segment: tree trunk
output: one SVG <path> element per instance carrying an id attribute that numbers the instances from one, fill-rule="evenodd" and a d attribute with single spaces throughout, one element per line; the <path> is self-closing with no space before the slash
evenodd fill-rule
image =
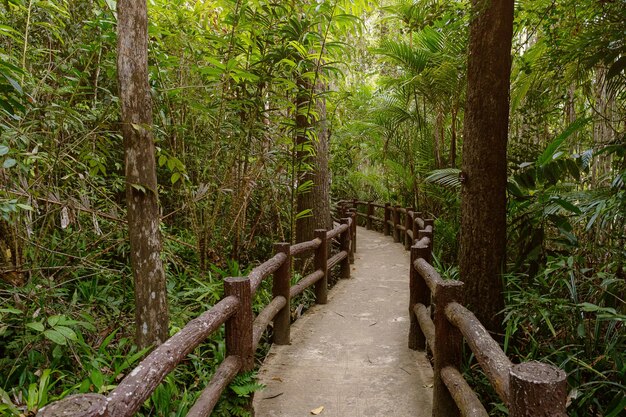
<path id="1" fill-rule="evenodd" d="M 313 206 L 313 210 L 315 214 L 315 222 L 314 229 L 332 229 L 332 220 L 330 202 L 330 188 L 331 184 L 329 166 L 330 153 L 326 103 L 325 97 L 322 97 L 317 100 L 317 113 L 320 119 L 316 122 L 317 132 L 317 140 L 315 143 L 315 154 L 313 163 L 314 171 L 314 187 L 313 191 L 314 197 Z M 319 82 L 317 90 L 322 91 L 326 90 L 326 84 Z"/>
<path id="2" fill-rule="evenodd" d="M 22 253 L 22 247 L 17 234 L 17 221 L 10 223 L 5 220 L 0 218 L 0 280 L 15 286 L 23 286 L 25 282 L 23 271 L 21 271 L 23 262 Z"/>
<path id="3" fill-rule="evenodd" d="M 330 204 L 329 190 L 330 186 L 328 162 L 329 158 L 329 149 L 326 116 L 326 106 L 325 99 L 316 100 L 317 112 L 321 120 L 315 120 L 315 138 L 310 144 L 313 150 L 312 154 L 306 151 L 299 151 L 299 165 L 305 169 L 300 178 L 300 185 L 312 180 L 312 186 L 309 190 L 299 191 L 297 195 L 297 210 L 300 214 L 306 210 L 311 210 L 311 215 L 303 216 L 296 221 L 296 242 L 301 242 L 313 239 L 315 229 L 329 229 L 331 225 Z M 298 115 L 296 119 L 296 124 L 298 131 L 297 143 L 299 147 L 307 143 L 309 135 L 306 134 L 310 124 L 306 110 L 309 105 L 308 100 L 313 99 L 314 92 L 309 90 L 298 101 Z M 325 88 L 320 82 L 318 88 Z"/>
<path id="4" fill-rule="evenodd" d="M 452 110 L 451 119 L 451 130 L 450 153 L 450 168 L 456 168 L 456 155 L 457 133 L 457 118 L 458 110 L 455 106 Z"/>
<path id="5" fill-rule="evenodd" d="M 131 262 L 135 286 L 135 297 L 136 343 L 141 348 L 162 343 L 168 338 L 168 313 L 165 271 L 160 257 L 162 246 L 161 237 L 159 229 L 160 213 L 158 200 L 155 155 L 152 128 L 152 108 L 148 80 L 148 34 L 147 27 L 148 21 L 146 0 L 118 0 L 118 55 L 117 59 L 119 96 L 121 101 L 122 121 L 122 133 L 124 138 L 127 210 L 131 255 Z"/>
<path id="6" fill-rule="evenodd" d="M 502 317 L 500 313 L 504 305 L 502 292 L 503 288 L 501 274 L 505 266 L 506 244 L 506 204 L 507 162 L 506 157 L 508 128 L 513 8 L 513 0 L 472 0 L 473 14 L 470 30 L 467 107 L 465 115 L 462 170 L 465 178 L 461 193 L 462 203 L 460 266 L 461 278 L 466 283 L 466 301 L 479 319 L 490 330 L 496 332 L 501 329 Z"/>
<path id="7" fill-rule="evenodd" d="M 438 169 L 442 167 L 442 159 L 443 147 L 442 145 L 444 141 L 444 116 L 443 112 L 439 109 L 437 109 L 434 130 L 434 142 L 435 164 L 435 168 Z"/>
<path id="8" fill-rule="evenodd" d="M 596 114 L 594 119 L 593 128 L 593 139 L 595 152 L 612 142 L 613 136 L 613 131 L 611 127 L 612 111 L 612 101 L 608 94 L 606 80 L 607 69 L 603 66 L 599 66 L 595 69 L 594 92 L 595 109 Z M 595 188 L 601 181 L 603 176 L 610 170 L 611 162 L 611 156 L 606 155 L 594 156 L 592 167 L 592 183 Z"/>

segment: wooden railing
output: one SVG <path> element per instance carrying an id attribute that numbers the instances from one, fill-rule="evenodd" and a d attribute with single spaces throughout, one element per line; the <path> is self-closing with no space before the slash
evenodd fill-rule
<path id="1" fill-rule="evenodd" d="M 433 233 L 433 221 L 421 219 L 421 214 L 407 208 L 354 200 L 348 201 L 339 201 L 339 212 L 354 214 L 364 219 L 366 228 L 372 228 L 372 222 L 382 222 L 384 234 L 392 233 L 395 241 L 404 243 L 405 248 L 410 248 L 409 307 L 410 321 L 408 347 L 414 350 L 430 349 L 434 357 L 433 417 L 487 417 L 488 413 L 459 370 L 461 365 L 463 344 L 465 340 L 497 394 L 507 406 L 511 417 L 557 417 L 566 416 L 567 385 L 565 372 L 554 366 L 534 361 L 517 364 L 511 362 L 498 344 L 470 310 L 463 306 L 463 282 L 443 279 L 432 265 Z M 377 209 L 384 209 L 383 218 L 374 216 Z M 363 211 L 358 211 L 359 206 L 365 206 Z"/>
<path id="2" fill-rule="evenodd" d="M 266 328 L 273 320 L 273 344 L 290 344 L 290 300 L 311 286 L 315 285 L 315 301 L 319 304 L 326 304 L 327 298 L 329 270 L 339 265 L 341 278 L 350 278 L 350 264 L 353 257 L 356 228 L 353 217 L 340 219 L 341 224 L 329 231 L 316 229 L 314 240 L 293 245 L 281 243 L 275 245 L 275 256 L 252 270 L 247 277 L 224 279 L 224 298 L 210 309 L 190 322 L 180 331 L 155 349 L 132 370 L 108 396 L 97 394 L 81 394 L 73 395 L 42 408 L 37 415 L 43 417 L 73 416 L 78 417 L 129 417 L 135 414 L 163 380 L 184 358 L 224 324 L 226 343 L 226 357 L 216 371 L 211 380 L 188 413 L 187 417 L 209 416 L 223 391 L 238 373 L 252 370 L 254 366 L 254 354 Z M 296 255 L 303 255 L 313 253 L 315 271 L 304 277 L 294 286 L 290 286 L 292 257 Z M 273 299 L 255 318 L 252 309 L 254 296 L 261 283 L 273 274 L 272 289 Z M 333 240 L 339 245 L 336 255 L 330 256 L 330 247 Z"/>

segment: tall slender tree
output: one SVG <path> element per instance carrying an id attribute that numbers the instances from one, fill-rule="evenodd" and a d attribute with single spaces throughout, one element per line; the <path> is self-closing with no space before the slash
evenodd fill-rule
<path id="1" fill-rule="evenodd" d="M 300 89 L 296 107 L 298 112 L 296 117 L 297 139 L 297 144 L 299 148 L 298 163 L 303 174 L 299 182 L 306 185 L 305 190 L 299 190 L 297 197 L 297 208 L 299 214 L 310 210 L 311 215 L 306 215 L 299 218 L 296 224 L 296 241 L 300 242 L 313 239 L 315 229 L 329 229 L 332 225 L 330 209 L 330 185 L 328 132 L 326 120 L 326 105 L 324 93 L 327 89 L 326 83 L 322 74 L 323 70 L 324 57 L 326 53 L 326 43 L 335 9 L 334 5 L 328 12 L 328 26 L 318 25 L 318 32 L 321 38 L 318 55 L 316 60 L 308 62 L 314 74 L 312 82 L 299 75 L 298 82 Z"/>
<path id="2" fill-rule="evenodd" d="M 118 0 L 118 54 L 117 59 L 119 95 L 121 103 L 122 133 L 124 137 L 127 213 L 131 251 L 131 261 L 135 286 L 135 299 L 136 343 L 141 347 L 160 344 L 168 338 L 168 313 L 165 271 L 161 260 L 162 241 L 159 229 L 160 215 L 157 187 L 155 156 L 152 128 L 152 105 L 148 81 L 148 21 L 146 0 Z"/>
<path id="3" fill-rule="evenodd" d="M 497 331 L 502 327 L 500 313 L 504 306 L 502 277 L 506 252 L 506 217 L 507 149 L 512 36 L 514 0 L 472 0 L 472 18 L 470 29 L 467 100 L 464 127 L 462 174 L 464 178 L 461 196 L 462 200 L 460 267 L 461 278 L 465 283 L 467 301 L 483 324 L 490 330 Z"/>

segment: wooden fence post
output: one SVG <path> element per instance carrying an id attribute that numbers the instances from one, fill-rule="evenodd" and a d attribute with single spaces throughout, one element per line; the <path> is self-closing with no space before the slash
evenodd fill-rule
<path id="1" fill-rule="evenodd" d="M 290 342 L 290 325 L 291 321 L 290 304 L 291 257 L 290 252 L 290 247 L 289 243 L 278 243 L 274 245 L 274 253 L 284 253 L 287 257 L 284 263 L 274 272 L 272 292 L 273 297 L 281 296 L 286 298 L 286 304 L 275 317 L 273 321 L 273 343 L 280 345 L 288 345 Z"/>
<path id="2" fill-rule="evenodd" d="M 252 309 L 251 284 L 248 277 L 241 277 L 235 278 L 231 277 L 224 280 L 224 293 L 225 297 L 232 296 L 239 298 L 240 303 L 237 312 L 226 322 L 225 329 L 226 349 L 227 355 L 235 355 L 240 357 L 242 361 L 242 367 L 241 371 L 246 372 L 254 369 L 253 330 L 253 325 L 254 317 Z"/>
<path id="3" fill-rule="evenodd" d="M 89 393 L 83 394 L 72 395 L 50 404 L 39 410 L 36 417 L 110 417 L 107 408 L 106 396 L 99 394 Z"/>
<path id="4" fill-rule="evenodd" d="M 371 217 L 373 216 L 374 212 L 374 207 L 372 202 L 371 201 L 367 203 L 367 209 L 366 228 L 367 230 L 371 230 L 372 228 L 372 221 Z"/>
<path id="5" fill-rule="evenodd" d="M 435 334 L 433 400 L 433 417 L 454 417 L 461 416 L 454 400 L 450 394 L 441 376 L 441 370 L 449 366 L 460 369 L 461 365 L 463 337 L 460 331 L 448 321 L 445 312 L 445 307 L 452 302 L 462 302 L 463 283 L 459 281 L 447 281 L 438 283 L 434 293 L 433 301 Z"/>
<path id="6" fill-rule="evenodd" d="M 418 240 L 420 240 L 425 237 L 428 237 L 430 241 L 427 248 L 424 249 L 423 252 L 420 252 L 421 256 L 420 257 L 425 259 L 429 264 L 432 264 L 432 233 L 424 230 L 419 230 L 418 233 Z"/>
<path id="7" fill-rule="evenodd" d="M 395 205 L 397 206 L 394 206 L 393 217 L 393 232 L 392 230 L 394 242 L 400 242 L 400 236 L 398 228 L 398 226 L 400 223 L 400 218 L 401 214 L 399 205 Z"/>
<path id="8" fill-rule="evenodd" d="M 352 242 L 351 249 L 354 259 L 354 254 L 357 252 L 357 218 L 358 218 L 357 214 L 356 209 L 355 210 L 351 212 L 352 224 L 351 236 Z M 352 263 L 355 261 L 352 259 Z"/>
<path id="9" fill-rule="evenodd" d="M 416 219 L 421 218 L 421 212 L 415 212 L 414 215 L 412 225 L 413 237 L 414 241 L 410 244 L 413 245 L 418 239 L 419 226 Z"/>
<path id="10" fill-rule="evenodd" d="M 321 279 L 316 282 L 315 287 L 316 304 L 327 304 L 328 286 L 328 248 L 327 231 L 324 229 L 315 229 L 315 237 L 321 240 L 321 243 L 315 252 L 315 257 L 314 262 L 316 270 L 321 270 L 324 275 Z"/>
<path id="11" fill-rule="evenodd" d="M 513 365 L 510 371 L 510 401 L 509 408 L 511 417 L 567 417 L 566 410 L 567 388 L 566 373 L 560 369 L 548 364 L 532 361 Z"/>
<path id="12" fill-rule="evenodd" d="M 430 235 L 429 234 L 430 240 L 430 249 L 432 253 L 434 246 L 434 232 L 435 234 L 434 227 L 434 219 L 424 219 L 424 225 L 425 228 L 430 225 L 432 227 L 432 231 Z"/>
<path id="13" fill-rule="evenodd" d="M 418 273 L 414 266 L 414 261 L 420 258 L 428 259 L 430 255 L 428 247 L 424 246 L 413 245 L 411 248 L 410 265 L 410 298 L 409 307 L 410 321 L 408 347 L 413 350 L 425 350 L 426 346 L 426 339 L 414 312 L 414 308 L 417 303 L 422 304 L 427 307 L 430 305 L 430 299 L 431 295 L 430 290 L 422 276 Z"/>
<path id="14" fill-rule="evenodd" d="M 412 239 L 409 235 L 409 230 L 412 234 L 412 218 L 409 214 L 413 212 L 414 208 L 407 208 L 406 211 L 405 219 L 405 223 L 404 244 L 405 250 L 410 250 L 410 249 L 412 245 Z"/>
<path id="15" fill-rule="evenodd" d="M 350 265 L 353 261 L 351 263 L 351 252 L 350 245 L 351 247 L 350 227 L 348 227 L 347 230 L 340 235 L 340 251 L 347 251 L 347 256 L 341 261 L 340 272 L 340 277 L 345 279 L 346 278 L 350 278 Z M 341 224 L 345 224 L 349 226 L 350 222 L 350 218 L 340 218 Z"/>
<path id="16" fill-rule="evenodd" d="M 389 221 L 391 220 L 391 204 L 389 203 L 385 203 L 384 212 L 384 216 L 383 235 L 387 237 L 390 233 Z"/>

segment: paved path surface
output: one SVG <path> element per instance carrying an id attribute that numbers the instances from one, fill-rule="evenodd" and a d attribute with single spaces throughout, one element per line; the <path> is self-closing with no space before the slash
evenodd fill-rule
<path id="1" fill-rule="evenodd" d="M 254 401 L 256 417 L 304 417 L 313 415 L 310 411 L 324 407 L 319 416 L 326 417 L 424 417 L 431 415 L 432 390 L 432 371 L 424 354 L 407 349 L 408 317 L 408 276 L 409 254 L 389 237 L 359 228 L 357 235 L 357 251 L 351 279 L 340 281 L 329 293 L 329 301 L 327 305 L 313 307 L 292 325 L 291 336 L 292 344 L 288 346 L 273 346 L 259 373 L 259 379 L 267 388 L 256 393 Z"/>

